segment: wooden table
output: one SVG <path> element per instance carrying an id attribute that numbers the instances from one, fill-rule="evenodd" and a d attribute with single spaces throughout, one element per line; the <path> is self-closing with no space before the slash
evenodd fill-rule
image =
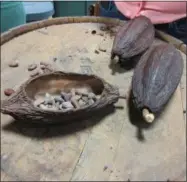
<path id="1" fill-rule="evenodd" d="M 73 123 L 65 126 L 37 127 L 39 126 L 30 127 L 16 123 L 11 117 L 1 114 L 1 180 L 6 181 L 27 181 L 70 180 L 74 181 L 85 180 L 104 180 L 108 181 L 123 180 L 136 180 L 149 181 L 154 180 L 163 181 L 168 179 L 173 180 L 186 180 L 186 139 L 185 120 L 183 112 L 185 106 L 186 94 L 186 70 L 185 68 L 180 85 L 164 113 L 152 127 L 145 127 L 139 123 L 138 118 L 129 118 L 128 102 L 122 99 L 115 105 L 121 107 L 111 113 L 105 114 L 97 121 L 89 120 L 82 122 Z M 100 28 L 101 24 L 93 23 L 71 23 L 73 24 L 55 25 L 30 32 L 13 39 L 1 46 L 1 98 L 5 99 L 3 91 L 6 87 L 17 88 L 30 76 L 27 70 L 28 64 L 43 61 L 53 64 L 57 69 L 67 71 L 94 73 L 102 77 L 111 83 L 118 86 L 122 94 L 127 93 L 129 90 L 133 71 L 125 72 L 122 68 L 115 75 L 111 75 L 111 71 L 108 67 L 110 54 L 113 38 L 106 32 L 102 37 Z M 18 68 L 9 68 L 8 63 L 12 60 L 16 60 L 20 63 Z M 100 47 L 104 47 L 107 52 L 94 53 Z M 91 34 L 91 30 L 97 30 L 96 36 Z M 184 58 L 184 64 L 187 56 L 181 53 Z M 57 62 L 53 62 L 53 57 L 57 58 Z M 154 43 L 161 43 L 158 39 Z"/>

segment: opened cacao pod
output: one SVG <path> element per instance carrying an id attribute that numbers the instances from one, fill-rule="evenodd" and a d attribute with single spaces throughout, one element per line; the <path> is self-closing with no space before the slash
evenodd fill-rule
<path id="1" fill-rule="evenodd" d="M 162 44 L 157 46 L 153 46 L 142 56 L 135 69 L 132 81 L 132 87 L 133 99 L 136 107 L 141 111 L 144 118 L 146 122 L 152 122 L 157 114 L 160 113 L 175 91 L 180 81 L 182 75 L 183 69 L 183 60 L 181 55 L 179 51 L 175 49 L 172 45 L 166 44 Z"/>
<path id="2" fill-rule="evenodd" d="M 147 17 L 143 16 L 140 16 L 126 22 L 122 27 L 120 27 L 116 35 L 114 40 L 111 55 L 111 59 L 113 60 L 117 55 L 119 61 L 122 62 L 128 61 L 130 57 L 131 58 L 138 55 L 146 50 L 153 43 L 155 34 L 155 30 L 153 25 L 152 23 Z"/>
<path id="3" fill-rule="evenodd" d="M 41 123 L 51 123 L 75 120 L 82 118 L 86 116 L 93 116 L 94 111 L 98 111 L 106 106 L 111 105 L 118 101 L 119 95 L 118 89 L 97 76 L 74 73 L 66 73 L 59 71 L 53 71 L 53 72 L 40 75 L 30 79 L 20 87 L 20 89 L 9 98 L 2 102 L 1 111 L 3 114 L 7 114 L 11 116 L 17 120 L 29 121 Z M 84 105 L 78 105 L 74 102 L 74 106 L 70 100 L 73 101 L 73 96 L 77 99 L 82 98 L 81 102 Z M 66 98 L 61 97 L 61 92 L 66 93 Z M 45 100 L 47 98 L 43 98 L 42 94 L 48 95 L 48 100 Z M 58 99 L 55 103 L 54 95 L 58 95 Z M 40 101 L 40 107 L 36 103 L 38 98 Z M 75 90 L 78 94 L 78 88 L 80 95 L 75 95 Z M 56 108 L 56 103 L 62 108 Z M 89 100 L 89 103 L 86 103 L 85 99 Z M 70 91 L 74 91 L 74 93 L 70 93 Z M 68 94 L 71 94 L 70 98 Z M 41 99 L 44 99 L 42 102 Z M 53 98 L 53 100 L 49 99 Z M 48 104 L 47 106 L 44 104 Z"/>

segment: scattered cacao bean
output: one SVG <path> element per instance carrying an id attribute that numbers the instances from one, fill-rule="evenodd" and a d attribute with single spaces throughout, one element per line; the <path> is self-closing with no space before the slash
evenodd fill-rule
<path id="1" fill-rule="evenodd" d="M 90 33 L 95 34 L 97 33 L 96 30 L 91 30 L 93 31 Z"/>
<path id="2" fill-rule="evenodd" d="M 56 56 L 55 58 L 54 56 L 53 61 L 56 62 L 57 60 Z"/>
<path id="3" fill-rule="evenodd" d="M 17 61 L 13 61 L 9 63 L 9 67 L 10 67 L 14 68 L 19 66 L 19 63 Z"/>
<path id="4" fill-rule="evenodd" d="M 103 171 L 106 171 L 108 168 L 108 166 L 104 166 Z"/>
<path id="5" fill-rule="evenodd" d="M 99 51 L 97 50 L 93 51 L 97 54 L 99 54 Z"/>
<path id="6" fill-rule="evenodd" d="M 7 96 L 8 96 L 12 95 L 15 91 L 13 89 L 9 88 L 8 88 L 4 90 L 4 94 Z"/>
<path id="7" fill-rule="evenodd" d="M 37 64 L 30 64 L 28 67 L 28 71 L 31 71 L 36 69 L 37 68 Z"/>
<path id="8" fill-rule="evenodd" d="M 106 49 L 102 47 L 99 47 L 99 51 L 104 52 L 106 52 Z"/>

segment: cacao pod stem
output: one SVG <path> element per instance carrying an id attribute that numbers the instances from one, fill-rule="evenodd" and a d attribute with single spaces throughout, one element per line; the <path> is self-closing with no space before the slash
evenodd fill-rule
<path id="1" fill-rule="evenodd" d="M 151 123 L 153 122 L 155 118 L 154 114 L 149 111 L 149 110 L 144 108 L 142 111 L 143 118 L 144 118 L 146 122 Z"/>
<path id="2" fill-rule="evenodd" d="M 111 64 L 115 64 L 119 62 L 119 56 L 116 55 L 112 53 L 111 58 Z"/>

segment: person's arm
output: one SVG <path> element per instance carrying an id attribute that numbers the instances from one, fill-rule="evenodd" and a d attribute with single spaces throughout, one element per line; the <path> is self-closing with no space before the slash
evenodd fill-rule
<path id="1" fill-rule="evenodd" d="M 182 1 L 176 2 L 149 2 L 151 1 L 132 2 L 114 1 L 117 8 L 123 15 L 131 19 L 138 16 L 143 15 L 149 18 L 152 22 L 152 23 L 157 24 L 169 23 L 182 18 L 186 17 L 186 2 L 180 2 Z"/>

